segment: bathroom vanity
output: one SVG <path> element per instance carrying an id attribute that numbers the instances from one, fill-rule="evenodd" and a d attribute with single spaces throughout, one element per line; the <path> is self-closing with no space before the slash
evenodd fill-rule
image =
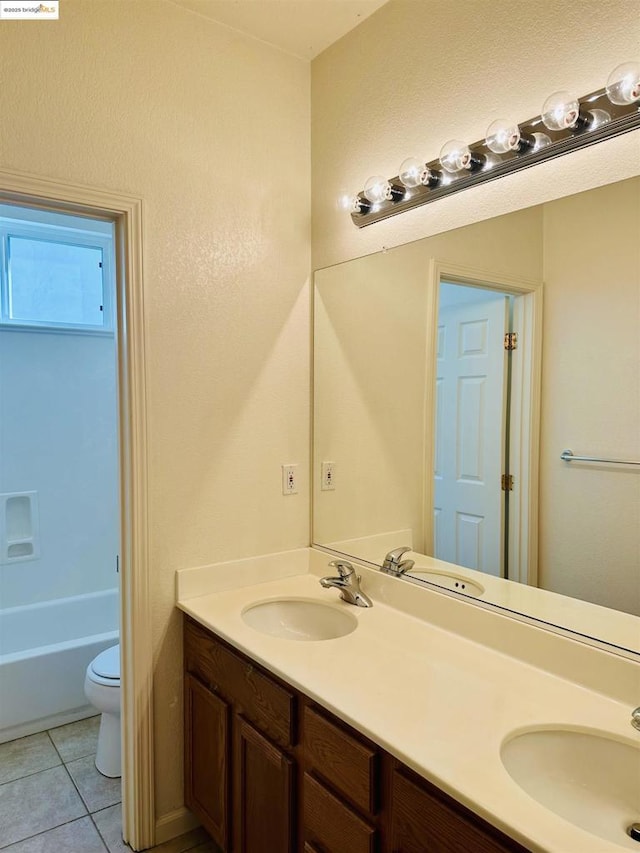
<path id="1" fill-rule="evenodd" d="M 536 853 L 600 853 L 639 849 L 625 829 L 640 816 L 640 738 L 629 722 L 640 692 L 640 666 L 636 662 L 473 606 L 443 592 L 417 589 L 410 583 L 361 565 L 362 587 L 374 602 L 370 609 L 341 602 L 335 589 L 322 589 L 319 578 L 330 573 L 327 554 L 315 549 L 301 550 L 177 572 L 177 605 L 184 613 L 185 801 L 224 851 L 291 853 L 496 853 L 515 850 Z"/>
<path id="2" fill-rule="evenodd" d="M 185 800 L 223 850 L 325 853 L 364 853 L 442 851 L 474 851 L 478 853 L 522 853 L 526 849 L 491 826 L 322 707 L 289 684 L 275 677 L 187 616 L 184 625 L 185 697 Z M 353 679 L 359 678 L 354 666 Z"/>

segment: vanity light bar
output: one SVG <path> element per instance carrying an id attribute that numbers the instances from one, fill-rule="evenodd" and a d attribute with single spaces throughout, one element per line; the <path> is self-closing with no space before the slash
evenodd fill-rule
<path id="1" fill-rule="evenodd" d="M 618 135 L 640 128 L 640 63 L 625 63 L 612 71 L 606 87 L 579 99 L 566 92 L 558 92 L 546 99 L 541 115 L 520 124 L 504 121 L 493 122 L 488 128 L 486 138 L 470 145 L 453 140 L 443 146 L 439 159 L 424 163 L 417 158 L 410 158 L 404 161 L 397 176 L 389 180 L 381 176 L 368 179 L 363 190 L 348 203 L 353 223 L 361 228 L 446 196 Z"/>

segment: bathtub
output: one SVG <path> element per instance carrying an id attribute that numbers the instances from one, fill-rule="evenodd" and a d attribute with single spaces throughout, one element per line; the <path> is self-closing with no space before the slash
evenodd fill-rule
<path id="1" fill-rule="evenodd" d="M 87 702 L 83 688 L 86 667 L 99 652 L 119 641 L 118 589 L 113 589 L 78 596 L 0 610 L 0 743 L 80 719 L 97 713 Z"/>

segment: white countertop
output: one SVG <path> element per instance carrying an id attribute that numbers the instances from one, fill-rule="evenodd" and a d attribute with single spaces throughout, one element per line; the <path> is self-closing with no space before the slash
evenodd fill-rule
<path id="1" fill-rule="evenodd" d="M 639 742 L 629 722 L 632 706 L 557 674 L 550 652 L 550 672 L 525 660 L 527 655 L 511 656 L 485 644 L 437 626 L 386 602 L 411 595 L 413 613 L 417 594 L 423 597 L 426 611 L 441 604 L 443 596 L 363 568 L 363 587 L 374 600 L 373 608 L 358 608 L 340 601 L 337 590 L 320 588 L 317 575 L 326 572 L 326 554 L 304 550 L 177 573 L 178 607 L 276 675 L 296 687 L 430 781 L 536 853 L 607 853 L 626 849 L 640 851 L 640 846 L 622 834 L 619 845 L 587 833 L 541 806 L 518 787 L 500 762 L 500 744 L 515 731 L 544 727 L 597 731 L 630 744 Z M 246 625 L 241 616 L 243 609 L 258 601 L 290 597 L 315 599 L 347 609 L 359 622 L 353 633 L 331 640 L 308 642 L 270 637 Z M 593 667 L 621 665 L 614 657 L 588 648 L 585 653 L 593 652 Z M 624 660 L 624 676 L 640 689 L 640 666 Z M 556 654 L 570 641 L 556 636 Z M 520 632 L 540 630 L 519 624 Z M 501 630 L 494 616 L 491 632 Z M 523 648 L 531 641 L 523 635 Z M 458 608 L 470 605 L 454 602 Z"/>

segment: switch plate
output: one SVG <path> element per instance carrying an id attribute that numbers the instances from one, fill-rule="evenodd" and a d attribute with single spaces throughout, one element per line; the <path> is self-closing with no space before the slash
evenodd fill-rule
<path id="1" fill-rule="evenodd" d="M 282 489 L 283 495 L 298 494 L 298 483 L 297 464 L 287 464 L 282 466 Z"/>
<path id="2" fill-rule="evenodd" d="M 335 490 L 335 463 L 330 461 L 326 461 L 321 463 L 321 490 L 325 491 L 328 490 Z"/>

